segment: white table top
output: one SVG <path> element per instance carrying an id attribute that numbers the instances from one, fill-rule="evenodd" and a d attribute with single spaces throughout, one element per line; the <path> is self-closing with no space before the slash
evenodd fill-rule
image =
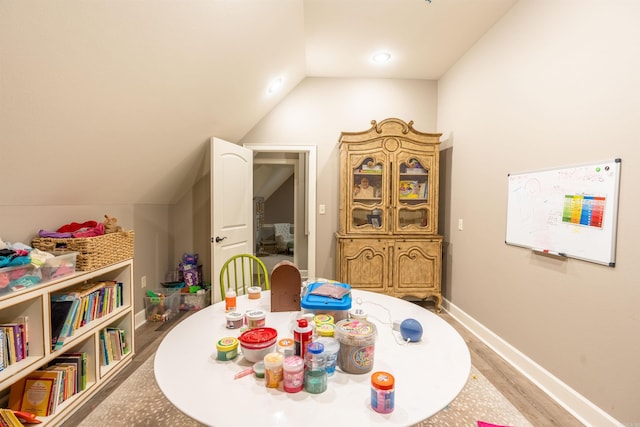
<path id="1" fill-rule="evenodd" d="M 437 413 L 452 401 L 466 384 L 470 371 L 470 354 L 462 337 L 445 321 L 433 313 L 407 301 L 375 293 L 352 289 L 353 308 L 362 308 L 378 329 L 373 370 L 366 374 L 348 374 L 338 370 L 328 380 L 328 389 L 320 394 L 311 394 L 304 391 L 292 393 L 265 387 L 264 380 L 251 375 L 235 380 L 235 374 L 253 365 L 240 355 L 232 361 L 218 361 L 215 343 L 221 338 L 240 335 L 240 329 L 226 329 L 224 302 L 218 303 L 194 313 L 173 328 L 162 341 L 155 355 L 154 371 L 159 388 L 176 407 L 189 416 L 204 424 L 214 426 L 279 426 L 288 427 L 315 426 L 330 427 L 339 421 L 339 425 L 352 426 L 413 425 Z M 250 300 L 243 296 L 237 299 L 238 310 L 243 312 L 250 308 L 261 308 L 267 312 L 266 326 L 278 329 L 278 338 L 293 337 L 291 329 L 300 312 L 270 313 L 270 294 L 265 290 L 260 299 Z M 370 406 L 370 377 L 374 371 L 387 371 L 395 377 L 395 410 L 389 414 L 376 413 Z M 420 322 L 424 331 L 421 341 L 404 345 L 398 332 L 392 330 L 391 322 L 399 323 L 406 318 L 414 318 Z"/>

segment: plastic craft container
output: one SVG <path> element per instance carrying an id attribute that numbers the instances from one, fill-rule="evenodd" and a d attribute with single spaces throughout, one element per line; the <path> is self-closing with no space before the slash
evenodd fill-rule
<path id="1" fill-rule="evenodd" d="M 251 362 L 263 361 L 264 356 L 274 351 L 276 346 L 277 334 L 276 329 L 266 327 L 264 328 L 258 328 L 250 329 L 242 333 L 238 338 L 244 358 Z"/>
<path id="2" fill-rule="evenodd" d="M 0 294 L 3 294 L 12 290 L 20 290 L 38 284 L 42 280 L 40 270 L 35 268 L 31 263 L 27 264 L 0 268 Z"/>
<path id="3" fill-rule="evenodd" d="M 226 361 L 233 360 L 238 354 L 238 346 L 239 342 L 236 338 L 232 337 L 225 337 L 217 341 L 216 345 L 217 353 L 217 360 Z"/>
<path id="4" fill-rule="evenodd" d="M 351 308 L 352 304 L 351 292 L 349 292 L 340 299 L 336 299 L 331 297 L 310 294 L 314 290 L 328 282 L 315 282 L 307 285 L 305 293 L 301 301 L 301 307 L 304 313 L 324 314 L 332 316 L 335 322 L 348 318 L 348 313 Z M 351 291 L 350 285 L 343 283 L 332 283 L 330 284 L 342 287 Z"/>
<path id="5" fill-rule="evenodd" d="M 357 374 L 363 374 L 372 370 L 374 362 L 375 344 L 377 336 L 376 328 L 374 324 L 364 320 L 352 319 L 345 319 L 336 324 L 334 333 L 336 338 L 340 343 L 340 348 L 338 354 L 338 365 L 343 372 Z"/>
<path id="6" fill-rule="evenodd" d="M 201 309 L 210 305 L 211 289 L 202 289 L 196 293 L 180 292 L 180 310 L 185 311 L 196 311 Z"/>
<path id="7" fill-rule="evenodd" d="M 180 300 L 180 289 L 164 288 L 148 292 L 145 296 L 144 299 L 146 318 L 148 321 L 157 322 L 163 322 L 171 319 L 179 312 Z"/>
<path id="8" fill-rule="evenodd" d="M 41 268 L 42 278 L 43 281 L 55 280 L 75 273 L 76 269 L 76 260 L 78 253 L 76 252 L 70 252 L 68 253 L 62 253 L 58 255 L 54 252 L 55 257 L 47 259 Z"/>

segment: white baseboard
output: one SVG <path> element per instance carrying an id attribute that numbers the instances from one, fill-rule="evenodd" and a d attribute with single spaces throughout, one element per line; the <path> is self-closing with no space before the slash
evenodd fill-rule
<path id="1" fill-rule="evenodd" d="M 567 385 L 514 347 L 446 299 L 443 302 L 443 307 L 448 313 L 489 347 L 525 376 L 570 413 L 587 426 L 606 427 L 604 426 L 620 427 L 624 425 L 618 421 Z"/>
<path id="2" fill-rule="evenodd" d="M 135 314 L 134 323 L 134 328 L 136 329 L 146 323 L 146 310 L 144 309 Z"/>

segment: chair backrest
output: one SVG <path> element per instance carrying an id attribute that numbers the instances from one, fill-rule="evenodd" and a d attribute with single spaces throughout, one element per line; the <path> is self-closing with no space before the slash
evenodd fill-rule
<path id="1" fill-rule="evenodd" d="M 238 254 L 227 260 L 220 270 L 220 285 L 221 295 L 224 300 L 226 289 L 233 288 L 237 295 L 242 295 L 247 293 L 247 288 L 253 286 L 257 286 L 265 290 L 270 290 L 269 277 L 265 264 L 256 256 L 249 254 Z"/>
<path id="2" fill-rule="evenodd" d="M 275 223 L 274 226 L 274 233 L 276 237 L 280 235 L 284 237 L 285 241 L 293 239 L 290 230 L 290 224 L 288 223 Z"/>

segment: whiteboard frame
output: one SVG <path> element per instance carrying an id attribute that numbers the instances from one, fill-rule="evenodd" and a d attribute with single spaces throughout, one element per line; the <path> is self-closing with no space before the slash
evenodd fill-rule
<path id="1" fill-rule="evenodd" d="M 530 249 L 535 252 L 553 255 L 563 258 L 572 258 L 604 265 L 615 268 L 617 235 L 617 227 L 619 196 L 620 179 L 621 173 L 621 158 L 614 158 L 607 160 L 557 167 L 522 172 L 510 173 L 507 174 L 507 199 L 505 229 L 505 244 Z M 538 174 L 545 174 L 556 171 L 560 172 L 564 170 L 568 171 L 592 166 L 597 167 L 606 164 L 613 164 L 615 168 L 613 172 L 614 186 L 612 194 L 607 196 L 607 210 L 610 204 L 611 212 L 604 218 L 604 222 L 611 222 L 610 237 L 609 236 L 610 245 L 608 255 L 608 259 L 600 259 L 595 256 L 591 258 L 572 253 L 570 251 L 563 252 L 557 248 L 550 248 L 538 247 L 518 240 L 513 238 L 509 240 L 510 229 L 510 225 L 509 221 L 511 216 L 509 211 L 511 204 L 509 199 L 512 191 L 511 186 L 511 180 L 513 176 L 530 175 L 532 179 Z M 584 227 L 584 225 L 573 225 L 576 227 Z"/>

